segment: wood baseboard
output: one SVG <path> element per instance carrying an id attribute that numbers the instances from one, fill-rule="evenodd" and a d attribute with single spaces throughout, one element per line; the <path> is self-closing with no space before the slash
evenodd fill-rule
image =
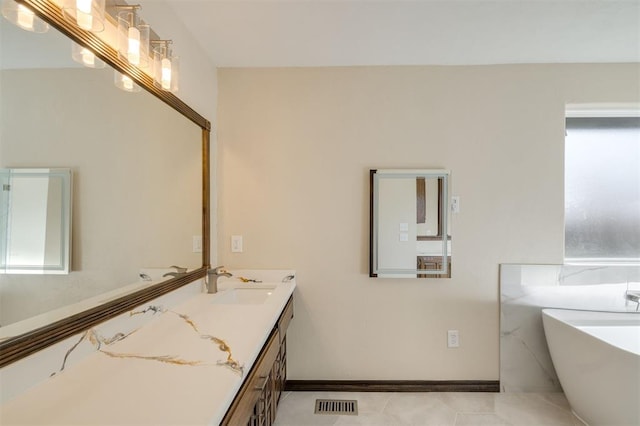
<path id="1" fill-rule="evenodd" d="M 424 381 L 402 380 L 398 381 L 378 380 L 359 380 L 355 381 L 345 380 L 287 380 L 285 386 L 285 391 L 328 391 L 351 392 L 500 392 L 500 388 L 499 381 L 471 380 L 429 381 Z"/>

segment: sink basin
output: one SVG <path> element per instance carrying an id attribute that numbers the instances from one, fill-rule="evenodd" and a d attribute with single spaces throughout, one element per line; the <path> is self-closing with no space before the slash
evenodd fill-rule
<path id="1" fill-rule="evenodd" d="M 213 304 L 263 304 L 275 290 L 275 286 L 271 287 L 258 287 L 236 288 L 226 290 L 213 300 Z"/>

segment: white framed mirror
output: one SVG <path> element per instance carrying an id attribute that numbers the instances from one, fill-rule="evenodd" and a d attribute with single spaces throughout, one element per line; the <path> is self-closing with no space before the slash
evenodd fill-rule
<path id="1" fill-rule="evenodd" d="M 449 199 L 450 171 L 441 169 L 377 169 L 370 171 L 371 196 L 370 203 L 370 277 L 385 278 L 451 278 L 451 244 Z"/>
<path id="2" fill-rule="evenodd" d="M 0 181 L 2 192 L 0 196 L 0 274 L 68 274 L 70 270 L 71 239 L 72 173 L 70 169 L 15 169 L 0 169 Z"/>

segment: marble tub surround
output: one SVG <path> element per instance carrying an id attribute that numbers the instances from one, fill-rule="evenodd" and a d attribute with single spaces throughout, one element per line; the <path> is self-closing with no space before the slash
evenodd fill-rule
<path id="1" fill-rule="evenodd" d="M 94 352 L 47 380 L 5 402 L 0 408 L 0 418 L 4 424 L 219 424 L 246 376 L 244 372 L 250 369 L 295 287 L 295 281 L 269 283 L 273 288 L 272 294 L 262 304 L 215 304 L 215 300 L 224 296 L 226 288 L 215 294 L 199 293 L 170 308 L 160 303 L 145 304 L 129 314 L 129 319 L 149 317 L 153 320 L 129 333 L 116 329 L 100 330 L 99 337 L 92 333 L 77 337 L 67 350 L 80 339 L 82 343 L 78 347 L 91 346 Z M 228 281 L 226 289 L 231 289 L 238 282 Z M 261 278 L 255 275 L 243 274 L 249 277 Z M 58 357 L 58 371 L 62 357 Z M 245 286 L 258 284 L 241 283 Z"/>
<path id="2" fill-rule="evenodd" d="M 619 266 L 571 265 L 522 265 L 502 264 L 500 268 L 501 309 L 500 314 L 500 381 L 502 390 L 508 392 L 557 392 L 562 390 L 550 356 L 543 329 L 541 308 L 555 308 L 628 312 L 635 312 L 636 304 L 625 301 L 624 294 L 627 288 L 636 288 L 640 279 L 640 267 L 633 265 Z"/>

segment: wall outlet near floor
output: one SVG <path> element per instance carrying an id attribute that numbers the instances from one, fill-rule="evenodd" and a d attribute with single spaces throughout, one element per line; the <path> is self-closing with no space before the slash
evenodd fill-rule
<path id="1" fill-rule="evenodd" d="M 452 348 L 456 348 L 460 346 L 459 335 L 459 331 L 457 330 L 448 330 L 447 333 L 447 347 Z"/>
<path id="2" fill-rule="evenodd" d="M 231 236 L 231 251 L 235 253 L 239 253 L 243 252 L 243 237 L 239 235 L 235 235 Z"/>

